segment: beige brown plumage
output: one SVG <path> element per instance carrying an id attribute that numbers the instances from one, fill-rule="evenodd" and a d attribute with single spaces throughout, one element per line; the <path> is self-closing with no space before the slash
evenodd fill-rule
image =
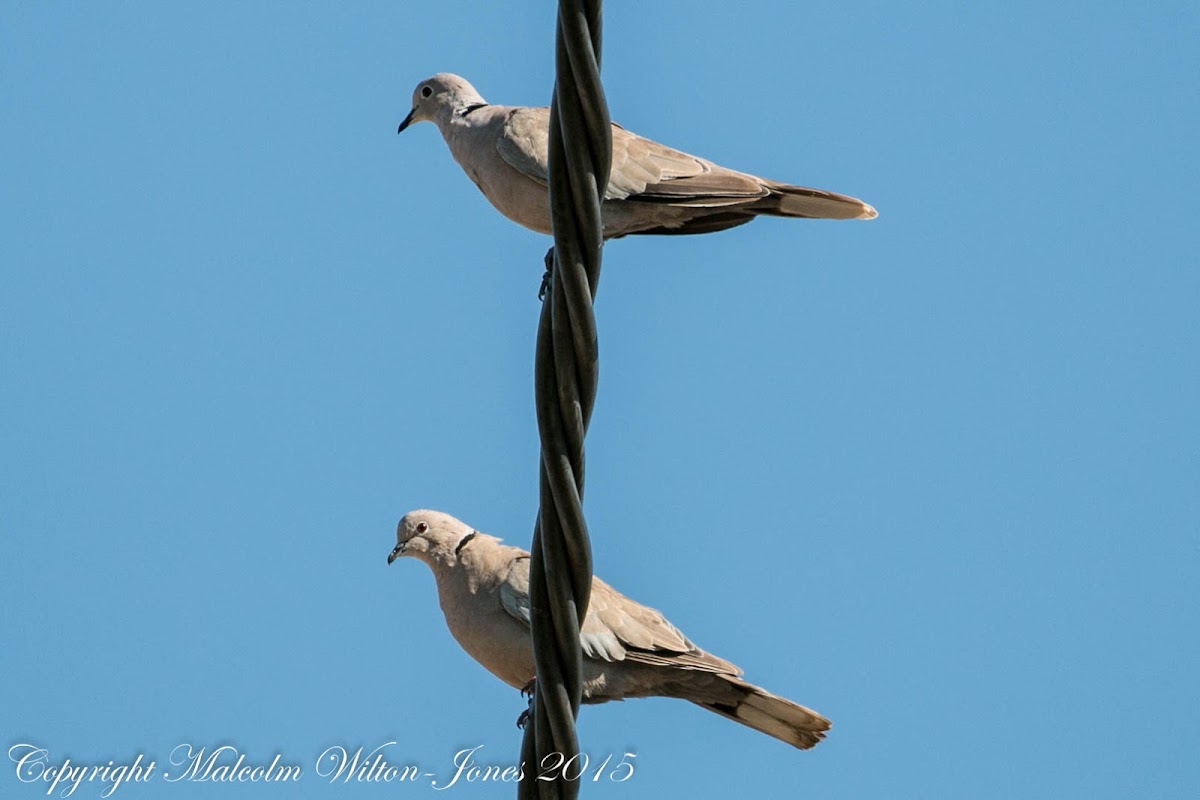
<path id="1" fill-rule="evenodd" d="M 604 238 L 609 239 L 632 234 L 691 234 L 712 232 L 744 224 L 761 215 L 798 218 L 871 219 L 878 215 L 870 205 L 847 195 L 777 182 L 729 169 L 637 135 L 613 123 L 612 130 L 612 166 L 603 205 Z M 457 162 L 496 208 L 512 220 L 540 233 L 551 233 L 547 195 L 549 109 L 489 105 L 466 80 L 444 72 L 419 83 L 413 94 L 413 108 L 399 128 L 427 119 L 436 123 Z"/>
<path id="2" fill-rule="evenodd" d="M 629 698 L 663 696 L 684 699 L 799 748 L 809 749 L 823 738 L 831 723 L 822 715 L 742 680 L 740 668 L 697 647 L 659 612 L 630 599 L 594 577 L 589 607 L 580 631 L 584 660 L 583 702 L 598 703 Z M 441 607 L 452 635 L 473 658 L 510 686 L 522 688 L 535 676 L 529 624 L 529 553 L 478 531 L 443 512 L 420 510 L 406 514 L 397 527 L 397 544 L 388 559 L 389 564 L 400 556 L 413 556 L 429 565 L 435 575 Z"/>

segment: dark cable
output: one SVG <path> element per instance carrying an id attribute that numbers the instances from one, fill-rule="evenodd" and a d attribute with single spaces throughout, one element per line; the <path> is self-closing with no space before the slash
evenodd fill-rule
<path id="1" fill-rule="evenodd" d="M 592 578 L 591 551 L 582 505 L 584 478 L 584 439 L 595 400 L 598 375 L 598 353 L 593 301 L 600 273 L 602 236 L 601 206 L 612 162 L 610 121 L 599 73 L 601 3 L 597 0 L 560 0 L 556 41 L 556 80 L 549 121 L 549 189 L 554 245 L 549 288 L 540 318 L 535 359 L 535 399 L 542 452 L 539 483 L 540 505 L 531 548 L 530 584 L 532 632 L 537 678 L 533 712 L 521 747 L 526 777 L 519 786 L 518 798 L 576 798 L 579 788 L 578 780 L 561 780 L 564 766 L 572 764 L 571 777 L 579 774 L 578 745 L 575 724 L 582 693 L 582 655 L 578 628 L 586 613 Z M 553 782 L 536 779 L 557 763 Z"/>

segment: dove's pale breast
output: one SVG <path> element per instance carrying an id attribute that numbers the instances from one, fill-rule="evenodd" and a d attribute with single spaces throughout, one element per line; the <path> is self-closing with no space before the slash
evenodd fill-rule
<path id="1" fill-rule="evenodd" d="M 467 117 L 458 119 L 449 125 L 446 140 L 454 159 L 494 207 L 509 219 L 523 226 L 543 234 L 551 234 L 547 186 L 515 168 L 502 157 L 496 146 L 497 139 L 501 136 L 507 116 L 512 109 L 501 106 L 486 106 L 470 113 Z"/>
<path id="2" fill-rule="evenodd" d="M 522 688 L 536 675 L 529 628 L 504 611 L 500 600 L 498 581 L 481 582 L 474 576 L 498 574 L 472 565 L 473 557 L 498 555 L 492 551 L 474 552 L 469 545 L 461 555 L 464 569 L 435 569 L 440 604 L 450 632 L 463 649 L 490 672 L 512 687 Z"/>

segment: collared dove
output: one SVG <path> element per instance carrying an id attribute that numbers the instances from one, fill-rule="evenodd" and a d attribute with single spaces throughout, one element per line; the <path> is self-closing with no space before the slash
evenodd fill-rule
<path id="1" fill-rule="evenodd" d="M 631 234 L 696 234 L 717 231 L 744 224 L 761 215 L 804 218 L 871 219 L 878 215 L 874 208 L 858 199 L 827 191 L 784 184 L 729 169 L 646 139 L 612 124 L 612 166 L 603 205 L 603 237 L 607 240 Z M 552 233 L 548 204 L 548 135 L 549 109 L 490 105 L 463 77 L 442 72 L 419 83 L 413 93 L 412 110 L 399 125 L 398 133 L 413 123 L 428 120 L 436 124 L 456 161 L 497 210 L 513 221 L 542 234 Z"/>
<path id="2" fill-rule="evenodd" d="M 661 696 L 681 698 L 801 749 L 808 749 L 823 739 L 831 724 L 824 716 L 740 679 L 741 670 L 733 664 L 699 649 L 659 613 L 622 595 L 597 578 L 593 579 L 590 603 L 580 632 L 583 652 L 583 703 L 598 703 L 636 697 Z M 397 544 L 388 557 L 388 565 L 401 556 L 412 556 L 428 564 L 434 573 L 440 602 L 449 630 L 462 647 L 485 668 L 512 687 L 528 687 L 536 672 L 530 631 L 529 553 L 478 531 L 451 516 L 438 511 L 418 510 L 407 513 L 397 525 Z"/>

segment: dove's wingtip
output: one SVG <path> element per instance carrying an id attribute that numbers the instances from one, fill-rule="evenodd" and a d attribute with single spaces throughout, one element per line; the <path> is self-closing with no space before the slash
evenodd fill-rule
<path id="1" fill-rule="evenodd" d="M 875 208 L 868 204 L 864 204 L 864 210 L 859 214 L 857 218 L 867 220 L 876 218 L 879 215 Z"/>

